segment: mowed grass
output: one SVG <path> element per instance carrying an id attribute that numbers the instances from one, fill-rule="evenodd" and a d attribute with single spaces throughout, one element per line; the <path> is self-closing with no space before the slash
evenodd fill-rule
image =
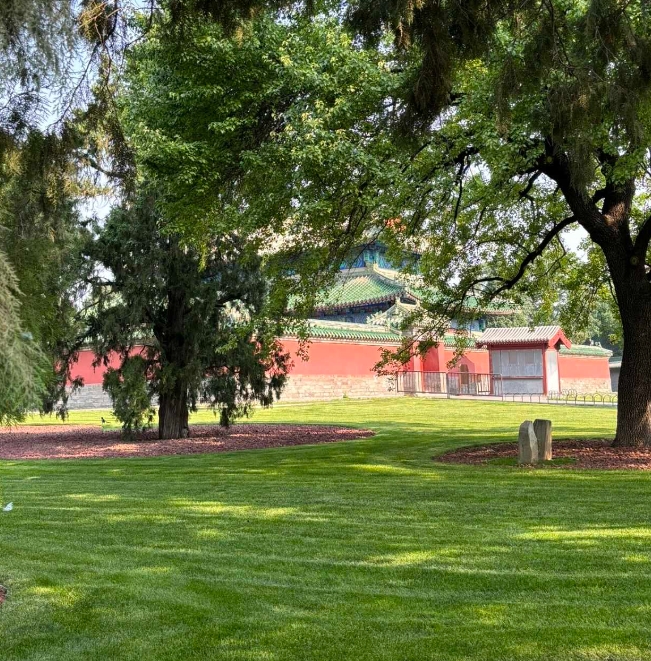
<path id="1" fill-rule="evenodd" d="M 397 660 L 477 660 L 572 659 L 614 661 L 651 658 L 651 476 L 641 472 L 593 472 L 553 468 L 535 470 L 499 465 L 478 467 L 438 464 L 431 457 L 448 449 L 469 444 L 514 440 L 518 425 L 524 418 L 551 417 L 557 438 L 612 436 L 616 413 L 611 410 L 462 401 L 399 399 L 286 406 L 255 414 L 253 421 L 332 423 L 369 427 L 377 431 L 375 438 L 334 444 L 212 455 L 121 460 L 0 462 L 0 499 L 14 501 L 15 511 L 0 515 L 0 583 L 9 587 L 9 599 L 0 609 L 0 659 L 70 659 Z"/>

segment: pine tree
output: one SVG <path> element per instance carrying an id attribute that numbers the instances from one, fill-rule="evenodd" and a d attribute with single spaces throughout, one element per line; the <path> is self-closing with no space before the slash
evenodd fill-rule
<path id="1" fill-rule="evenodd" d="M 267 407 L 278 396 L 285 382 L 289 359 L 276 339 L 279 327 L 265 318 L 266 284 L 261 271 L 260 259 L 235 232 L 209 239 L 201 250 L 182 244 L 179 234 L 167 230 L 165 221 L 155 209 L 154 196 L 140 193 L 134 201 L 113 210 L 87 253 L 101 269 L 96 277 L 94 294 L 97 304 L 89 319 L 89 337 L 102 360 L 107 364 L 116 353 L 121 365 L 107 370 L 103 385 L 113 400 L 116 414 L 128 434 L 143 427 L 151 416 L 153 399 L 158 398 L 159 438 L 179 438 L 188 434 L 188 415 L 202 401 L 217 411 L 221 425 L 228 425 L 235 417 L 246 414 L 254 402 Z"/>

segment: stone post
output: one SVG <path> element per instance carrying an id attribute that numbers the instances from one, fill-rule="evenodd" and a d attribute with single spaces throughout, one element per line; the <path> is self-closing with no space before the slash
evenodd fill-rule
<path id="1" fill-rule="evenodd" d="M 538 444 L 538 453 L 540 461 L 548 461 L 552 459 L 552 423 L 550 420 L 540 419 L 536 419 L 533 424 L 534 431 Z"/>
<path id="2" fill-rule="evenodd" d="M 527 420 L 520 424 L 518 442 L 519 451 L 518 464 L 534 464 L 538 463 L 538 444 L 532 422 Z"/>

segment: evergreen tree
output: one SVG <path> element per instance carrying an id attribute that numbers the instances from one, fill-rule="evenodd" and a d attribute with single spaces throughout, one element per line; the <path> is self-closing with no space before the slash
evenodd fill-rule
<path id="1" fill-rule="evenodd" d="M 59 164 L 60 142 L 54 135 L 47 139 L 36 127 L 48 113 L 47 95 L 53 95 L 55 87 L 60 84 L 74 41 L 73 3 L 69 0 L 8 0 L 0 4 L 0 274 L 0 324 L 1 328 L 0 357 L 2 372 L 0 379 L 0 422 L 16 420 L 28 409 L 42 407 L 48 391 L 54 384 L 54 358 L 47 368 L 56 331 L 45 341 L 44 336 L 59 322 L 52 313 L 43 319 L 40 313 L 61 303 L 59 299 L 51 300 L 48 295 L 59 293 L 54 283 L 60 281 L 59 264 L 52 264 L 50 247 L 58 241 L 52 236 L 52 199 L 62 193 L 50 175 Z"/>
<path id="2" fill-rule="evenodd" d="M 103 385 L 112 398 L 116 414 L 128 433 L 140 428 L 151 418 L 153 397 L 158 398 L 159 438 L 178 438 L 188 434 L 188 415 L 200 401 L 209 404 L 219 415 L 221 425 L 227 425 L 236 417 L 247 413 L 253 403 L 269 406 L 284 386 L 289 359 L 277 341 L 279 326 L 265 318 L 267 286 L 262 274 L 260 258 L 236 232 L 208 239 L 201 250 L 183 245 L 180 235 L 170 230 L 155 208 L 153 196 L 142 193 L 130 204 L 114 209 L 87 252 L 100 269 L 95 278 L 94 298 L 97 303 L 89 318 L 89 336 L 97 353 L 106 364 L 116 353 L 120 360 L 119 368 L 108 368 Z"/>
<path id="3" fill-rule="evenodd" d="M 16 277 L 0 251 L 0 424 L 10 424 L 20 421 L 26 412 L 39 406 L 44 387 L 44 380 L 41 371 L 44 367 L 44 359 L 30 334 L 22 330 L 19 320 L 19 303 Z"/>
<path id="4" fill-rule="evenodd" d="M 33 338 L 47 364 L 40 372 L 46 387 L 39 408 L 50 412 L 59 402 L 61 414 L 65 411 L 68 358 L 72 356 L 83 328 L 77 318 L 77 307 L 81 302 L 87 268 L 80 251 L 88 233 L 77 209 L 79 195 L 76 171 L 66 137 L 46 135 L 33 128 L 24 140 L 15 142 L 0 158 L 0 238 L 18 282 L 21 325 Z"/>

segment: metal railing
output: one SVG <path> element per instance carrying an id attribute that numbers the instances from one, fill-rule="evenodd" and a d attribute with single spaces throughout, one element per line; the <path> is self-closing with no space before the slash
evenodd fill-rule
<path id="1" fill-rule="evenodd" d="M 397 391 L 407 393 L 437 394 L 451 396 L 502 396 L 502 377 L 498 374 L 490 374 L 459 372 L 403 371 L 397 374 Z"/>
<path id="2" fill-rule="evenodd" d="M 539 393 L 504 393 L 502 375 L 498 374 L 457 372 L 406 371 L 397 373 L 396 384 L 397 391 L 407 394 L 427 394 L 451 397 L 460 396 L 497 397 L 504 401 L 544 404 L 617 407 L 617 393 L 579 393 L 575 390 L 551 391 L 546 395 Z"/>
<path id="3" fill-rule="evenodd" d="M 609 406 L 616 407 L 618 402 L 618 393 L 579 393 L 575 390 L 567 390 L 558 392 L 550 391 L 547 396 L 548 403 L 557 404 L 587 405 L 598 406 Z"/>

